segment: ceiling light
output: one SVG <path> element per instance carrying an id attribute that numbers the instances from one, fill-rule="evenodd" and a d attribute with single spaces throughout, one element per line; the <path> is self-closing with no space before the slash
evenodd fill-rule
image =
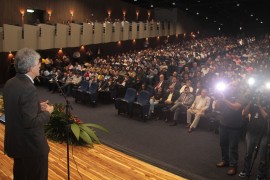
<path id="1" fill-rule="evenodd" d="M 223 26 L 222 22 L 220 25 Z"/>
<path id="2" fill-rule="evenodd" d="M 215 23 L 216 23 L 216 20 L 212 21 Z"/>
<path id="3" fill-rule="evenodd" d="M 195 13 L 198 15 L 199 15 L 199 12 Z"/>
<path id="4" fill-rule="evenodd" d="M 152 3 L 150 7 L 153 8 L 154 7 Z"/>
<path id="5" fill-rule="evenodd" d="M 262 24 L 263 24 L 263 21 L 259 22 Z"/>
<path id="6" fill-rule="evenodd" d="M 260 19 L 256 18 L 257 21 Z"/>
<path id="7" fill-rule="evenodd" d="M 34 13 L 34 10 L 32 9 L 27 9 L 27 12 L 30 13 Z"/>
<path id="8" fill-rule="evenodd" d="M 219 26 L 218 30 L 220 31 L 221 29 Z"/>
<path id="9" fill-rule="evenodd" d="M 175 5 L 175 2 L 172 2 L 172 5 Z"/>
<path id="10" fill-rule="evenodd" d="M 253 17 L 253 14 L 249 15 L 252 17 Z"/>
<path id="11" fill-rule="evenodd" d="M 204 18 L 207 20 L 208 18 L 209 17 Z"/>
<path id="12" fill-rule="evenodd" d="M 188 8 L 186 8 L 186 11 L 188 11 Z"/>
<path id="13" fill-rule="evenodd" d="M 238 28 L 241 30 L 242 30 L 242 27 Z"/>
<path id="14" fill-rule="evenodd" d="M 134 0 L 134 2 L 137 2 L 137 0 Z"/>
<path id="15" fill-rule="evenodd" d="M 240 4 L 238 2 L 236 6 L 238 6 L 239 8 Z"/>

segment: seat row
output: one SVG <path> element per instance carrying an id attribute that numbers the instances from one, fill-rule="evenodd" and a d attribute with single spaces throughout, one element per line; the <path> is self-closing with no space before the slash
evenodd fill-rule
<path id="1" fill-rule="evenodd" d="M 115 107 L 118 111 L 118 114 L 125 113 L 129 115 L 131 117 L 133 117 L 133 115 L 138 114 L 141 119 L 144 120 L 148 119 L 149 117 L 149 111 L 150 105 L 149 101 L 151 96 L 151 94 L 149 91 L 145 90 L 140 91 L 137 96 L 137 92 L 136 89 L 132 88 L 128 88 L 126 91 L 124 98 L 119 98 L 115 99 Z"/>

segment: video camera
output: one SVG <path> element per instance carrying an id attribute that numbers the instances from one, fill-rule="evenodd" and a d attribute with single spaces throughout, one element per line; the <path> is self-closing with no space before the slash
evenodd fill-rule
<path id="1" fill-rule="evenodd" d="M 268 102 L 267 99 L 270 95 L 270 82 L 267 82 L 263 79 L 265 78 L 258 78 L 250 77 L 247 81 L 247 83 L 243 83 L 243 82 L 240 84 L 237 83 L 237 85 L 232 82 L 229 83 L 225 81 L 217 82 L 214 90 L 212 93 L 212 97 L 213 95 L 214 99 L 221 99 L 223 95 L 228 96 L 230 96 L 227 98 L 229 98 L 234 95 L 227 91 L 231 90 L 231 87 L 236 86 L 238 93 L 243 93 L 247 95 L 247 98 L 255 102 L 255 101 L 259 100 L 261 102 L 259 103 Z M 269 102 L 270 104 L 270 99 Z"/>
<path id="2" fill-rule="evenodd" d="M 270 83 L 265 81 L 262 77 L 262 79 L 257 78 L 255 81 L 255 78 L 251 77 L 247 80 L 249 87 L 250 100 L 255 104 L 256 104 L 258 100 L 261 105 L 266 105 L 267 101 L 268 94 L 270 93 Z"/>

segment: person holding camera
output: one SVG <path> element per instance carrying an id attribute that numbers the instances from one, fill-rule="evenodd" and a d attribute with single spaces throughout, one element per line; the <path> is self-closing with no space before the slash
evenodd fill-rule
<path id="1" fill-rule="evenodd" d="M 246 137 L 246 152 L 244 164 L 244 170 L 239 173 L 239 177 L 243 177 L 244 178 L 250 176 L 250 173 L 252 169 L 252 157 L 256 158 L 257 153 L 259 152 L 260 158 L 257 176 L 257 180 L 266 180 L 267 178 L 267 150 L 268 146 L 267 139 L 267 130 L 268 124 L 267 120 L 268 116 L 268 110 L 267 104 L 261 97 L 257 96 L 257 97 L 252 98 L 244 109 L 243 112 L 243 116 L 247 116 L 248 122 Z M 255 149 L 255 154 L 253 157 L 254 151 Z"/>
<path id="2" fill-rule="evenodd" d="M 240 93 L 238 91 L 238 81 L 233 81 L 230 85 L 228 89 L 224 93 L 220 93 L 220 95 L 217 99 L 216 104 L 217 109 L 220 111 L 220 125 L 219 129 L 220 139 L 220 144 L 222 157 L 222 161 L 216 164 L 216 167 L 220 168 L 229 166 L 227 174 L 231 176 L 237 174 L 238 156 L 238 150 L 239 138 L 241 134 L 242 130 L 242 110 L 246 103 L 245 97 Z"/>

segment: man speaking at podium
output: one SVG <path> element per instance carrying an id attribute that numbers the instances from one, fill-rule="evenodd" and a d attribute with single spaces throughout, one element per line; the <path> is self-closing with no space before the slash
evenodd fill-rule
<path id="1" fill-rule="evenodd" d="M 40 104 L 38 97 L 36 88 L 35 88 L 33 79 L 39 75 L 40 67 L 40 61 L 39 63 L 40 56 L 37 52 L 31 49 L 25 48 L 18 51 L 15 57 L 15 62 L 16 76 L 7 81 L 4 87 L 3 93 L 5 114 L 6 118 L 4 149 L 8 156 L 14 159 L 13 171 L 14 179 L 26 180 L 43 180 L 48 179 L 48 158 L 49 148 L 44 131 L 44 124 L 49 121 L 50 115 L 53 111 L 53 106 L 47 105 L 48 101 L 42 102 Z"/>

